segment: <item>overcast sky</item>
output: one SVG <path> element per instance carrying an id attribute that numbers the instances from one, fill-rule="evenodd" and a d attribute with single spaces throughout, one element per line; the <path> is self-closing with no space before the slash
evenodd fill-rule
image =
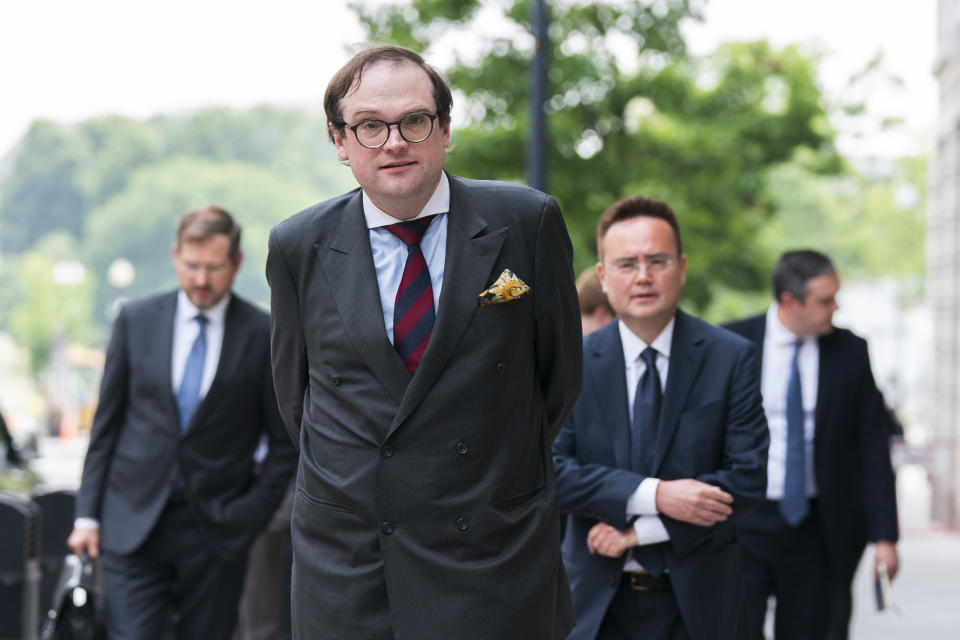
<path id="1" fill-rule="evenodd" d="M 344 44 L 359 42 L 362 32 L 344 2 L 283 0 L 243 2 L 218 0 L 174 0 L 146 3 L 133 0 L 33 0 L 1 3 L 0 10 L 0 157 L 11 147 L 36 117 L 68 122 L 108 113 L 141 117 L 217 104 L 245 107 L 261 103 L 319 105 L 325 85 L 333 71 L 345 61 Z M 793 41 L 817 46 L 827 54 L 822 77 L 829 91 L 839 91 L 844 79 L 865 64 L 879 49 L 884 51 L 887 68 L 904 78 L 906 90 L 870 96 L 872 105 L 882 105 L 883 115 L 900 115 L 909 119 L 908 137 L 902 133 L 872 140 L 870 150 L 914 151 L 924 144 L 921 134 L 930 132 L 936 108 L 936 91 L 932 72 L 935 38 L 935 0 L 908 3 L 885 0 L 710 0 L 707 5 L 707 23 L 688 30 L 693 50 L 704 53 L 721 40 L 767 38 L 779 46 Z M 858 151 L 857 143 L 851 141 L 846 150 Z"/>

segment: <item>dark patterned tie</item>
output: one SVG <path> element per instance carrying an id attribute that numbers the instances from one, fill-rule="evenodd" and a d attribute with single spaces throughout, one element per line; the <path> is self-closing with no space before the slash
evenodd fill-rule
<path id="1" fill-rule="evenodd" d="M 798 339 L 795 343 L 786 396 L 786 412 L 787 432 L 785 473 L 783 497 L 780 504 L 780 512 L 788 524 L 795 527 L 803 521 L 808 512 L 808 501 L 806 493 L 806 477 L 804 426 L 804 413 L 798 357 L 802 341 Z"/>
<path id="2" fill-rule="evenodd" d="M 656 437 L 659 418 L 662 392 L 658 370 L 656 366 L 657 351 L 649 346 L 640 354 L 647 368 L 638 381 L 632 413 L 631 428 L 631 470 L 636 471 L 648 476 L 653 474 L 656 449 Z M 635 558 L 650 575 L 658 577 L 663 573 L 665 567 L 660 544 L 639 545 L 632 550 Z"/>
<path id="3" fill-rule="evenodd" d="M 385 228 L 407 245 L 408 255 L 395 300 L 394 309 L 394 345 L 411 373 L 415 373 L 420 363 L 430 337 L 435 318 L 433 294 L 429 271 L 420 247 L 421 240 L 434 216 L 426 217 L 390 225 Z"/>
<path id="4" fill-rule="evenodd" d="M 656 363 L 657 352 L 652 347 L 648 347 L 640 355 L 646 365 L 646 370 L 638 381 L 632 413 L 631 428 L 631 470 L 648 475 L 652 474 L 655 454 L 657 424 L 659 419 L 661 398 L 661 385 Z"/>
<path id="5" fill-rule="evenodd" d="M 207 348 L 205 333 L 205 328 L 208 321 L 207 317 L 202 314 L 194 317 L 199 326 L 197 337 L 192 346 L 185 364 L 180 386 L 177 392 L 177 402 L 180 415 L 180 425 L 182 431 L 186 429 L 199 403 L 199 398 Z"/>

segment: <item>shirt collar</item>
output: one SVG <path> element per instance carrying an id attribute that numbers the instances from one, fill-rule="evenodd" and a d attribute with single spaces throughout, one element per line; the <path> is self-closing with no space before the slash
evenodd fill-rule
<path id="1" fill-rule="evenodd" d="M 652 342 L 648 345 L 638 337 L 624 324 L 622 320 L 617 321 L 624 353 L 625 362 L 628 367 L 633 365 L 640 357 L 641 353 L 648 347 L 652 347 L 660 354 L 669 360 L 670 350 L 675 323 L 675 315 Z"/>
<path id="2" fill-rule="evenodd" d="M 412 219 L 416 219 L 448 212 L 449 208 L 450 194 L 448 177 L 445 172 L 441 172 L 441 178 L 431 197 L 418 215 Z M 363 209 L 368 229 L 373 229 L 402 222 L 378 208 L 364 190 L 362 196 Z"/>
<path id="3" fill-rule="evenodd" d="M 766 314 L 766 339 L 779 346 L 794 345 L 798 339 L 803 342 L 814 341 L 814 336 L 803 337 L 798 336 L 791 331 L 783 324 L 778 315 L 778 305 L 775 301 L 769 307 Z"/>
<path id="4" fill-rule="evenodd" d="M 202 312 L 195 307 L 189 300 L 185 293 L 182 289 L 178 291 L 176 316 L 179 323 L 188 323 L 201 313 L 206 316 L 211 324 L 224 325 L 226 310 L 231 298 L 231 294 L 229 292 L 219 301 L 212 307 Z"/>

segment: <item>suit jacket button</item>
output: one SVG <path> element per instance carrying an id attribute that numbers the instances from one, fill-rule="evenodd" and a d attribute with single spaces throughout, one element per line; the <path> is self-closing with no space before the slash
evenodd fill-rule
<path id="1" fill-rule="evenodd" d="M 461 531 L 466 531 L 469 527 L 469 522 L 467 518 L 461 516 L 456 519 L 455 523 L 457 528 Z"/>
<path id="2" fill-rule="evenodd" d="M 329 376 L 328 374 L 328 380 L 332 386 L 339 386 L 340 382 L 340 378 L 338 375 L 334 374 L 330 374 Z"/>
<path id="3" fill-rule="evenodd" d="M 456 449 L 457 453 L 463 455 L 467 453 L 469 449 L 466 443 L 462 441 L 458 441 L 456 445 Z"/>
<path id="4" fill-rule="evenodd" d="M 381 453 L 382 457 L 387 458 L 392 457 L 394 453 L 394 449 L 391 445 L 387 444 L 381 448 Z"/>
<path id="5" fill-rule="evenodd" d="M 394 524 L 388 521 L 383 521 L 381 524 L 381 531 L 386 535 L 391 535 L 394 531 Z"/>
<path id="6" fill-rule="evenodd" d="M 497 363 L 496 368 L 498 374 L 502 374 L 504 371 L 506 367 L 505 363 L 501 361 Z"/>

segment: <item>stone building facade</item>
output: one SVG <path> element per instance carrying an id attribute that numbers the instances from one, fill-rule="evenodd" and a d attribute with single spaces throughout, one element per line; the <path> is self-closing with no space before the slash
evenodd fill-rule
<path id="1" fill-rule="evenodd" d="M 936 131 L 936 147 L 931 180 L 931 205 L 928 219 L 927 268 L 926 295 L 933 315 L 934 347 L 929 421 L 931 440 L 929 467 L 932 493 L 931 516 L 938 523 L 960 526 L 960 0 L 938 0 L 937 35 L 937 51 L 934 72 L 939 84 L 939 109 Z"/>

